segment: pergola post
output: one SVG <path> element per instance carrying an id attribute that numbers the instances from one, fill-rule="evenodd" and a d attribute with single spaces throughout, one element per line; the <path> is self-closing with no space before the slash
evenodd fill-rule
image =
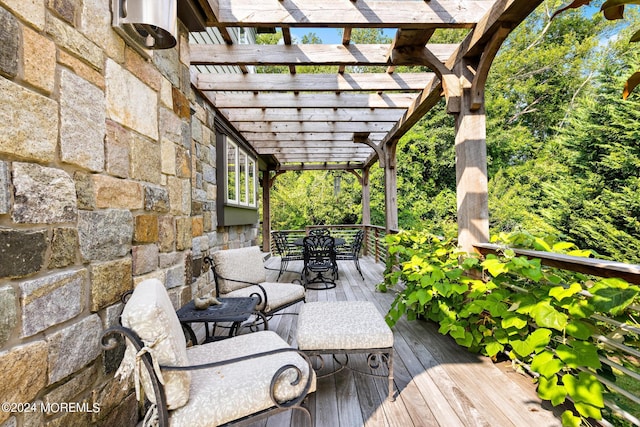
<path id="1" fill-rule="evenodd" d="M 371 223 L 370 197 L 370 190 L 369 179 L 370 167 L 363 168 L 362 175 L 362 224 L 365 226 L 369 226 Z"/>
<path id="2" fill-rule="evenodd" d="M 460 93 L 459 112 L 454 112 L 455 118 L 456 180 L 457 190 L 457 207 L 458 243 L 462 250 L 470 253 L 474 251 L 473 244 L 478 243 L 489 242 L 488 186 L 486 144 L 486 118 L 484 106 L 484 87 L 480 88 L 475 87 L 475 94 L 469 82 L 473 81 L 473 76 L 467 75 L 469 68 L 477 69 L 477 64 L 465 60 L 460 63 L 458 68 L 462 89 Z"/>
<path id="3" fill-rule="evenodd" d="M 384 163 L 385 197 L 385 227 L 387 234 L 392 230 L 398 230 L 397 193 L 397 182 L 396 159 L 396 153 L 397 141 L 394 140 L 384 145 Z"/>

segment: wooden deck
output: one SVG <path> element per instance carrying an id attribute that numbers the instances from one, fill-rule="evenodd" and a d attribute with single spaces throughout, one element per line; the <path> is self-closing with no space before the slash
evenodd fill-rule
<path id="1" fill-rule="evenodd" d="M 542 404 L 537 396 L 531 379 L 514 371 L 509 364 L 494 364 L 487 358 L 470 353 L 450 339 L 437 333 L 437 327 L 428 322 L 402 319 L 393 329 L 395 338 L 394 373 L 397 398 L 393 402 L 386 400 L 387 386 L 385 379 L 378 379 L 345 370 L 333 376 L 318 380 L 317 391 L 310 395 L 308 403 L 316 427 L 397 426 L 440 426 L 444 427 L 467 426 L 530 426 L 541 427 L 562 425 L 558 416 L 547 402 Z M 359 300 L 372 301 L 382 314 L 386 313 L 394 296 L 393 292 L 385 293 L 375 292 L 375 285 L 382 281 L 383 266 L 366 258 L 361 261 L 365 280 L 361 279 L 352 262 L 340 262 L 340 279 L 335 289 L 318 291 L 307 290 L 307 301 Z M 307 426 L 299 411 L 288 411 L 254 423 L 251 427 Z M 269 327 L 294 346 L 297 316 L 274 316 Z M 364 356 L 352 357 L 351 363 L 362 365 L 360 369 L 367 370 Z M 267 267 L 279 268 L 278 257 L 267 260 Z M 280 281 L 300 278 L 296 273 L 286 273 Z M 302 264 L 290 263 L 289 270 L 301 270 Z M 278 271 L 271 271 L 269 280 L 275 280 Z M 299 311 L 299 305 L 288 309 L 292 313 Z"/>

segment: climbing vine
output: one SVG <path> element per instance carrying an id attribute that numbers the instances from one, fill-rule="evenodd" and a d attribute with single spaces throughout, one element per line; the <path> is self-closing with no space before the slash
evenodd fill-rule
<path id="1" fill-rule="evenodd" d="M 623 328 L 613 328 L 593 318 L 594 313 L 604 313 L 620 322 L 638 326 L 629 311 L 629 306 L 638 300 L 640 288 L 616 278 L 597 279 L 581 274 L 542 266 L 540 260 L 518 256 L 506 245 L 581 256 L 589 256 L 589 251 L 578 250 L 573 244 L 542 239 L 521 232 L 499 236 L 496 240 L 507 246 L 499 255 L 488 255 L 483 259 L 458 252 L 455 239 L 435 236 L 425 232 L 403 232 L 387 237 L 390 258 L 400 261 L 400 269 L 387 269 L 385 282 L 379 286 L 383 291 L 400 284 L 398 293 L 386 317 L 388 324 L 393 325 L 404 315 L 411 321 L 419 317 L 439 323 L 439 333 L 450 335 L 459 345 L 493 358 L 507 356 L 518 365 L 529 367 L 536 377 L 538 395 L 556 406 L 570 399 L 576 411 L 566 410 L 561 417 L 564 426 L 577 426 L 589 419 L 602 419 L 606 389 L 596 375 L 615 379 L 610 367 L 601 363 L 600 356 L 606 356 L 607 351 L 593 336 L 615 336 L 618 342 L 638 348 L 638 335 Z"/>

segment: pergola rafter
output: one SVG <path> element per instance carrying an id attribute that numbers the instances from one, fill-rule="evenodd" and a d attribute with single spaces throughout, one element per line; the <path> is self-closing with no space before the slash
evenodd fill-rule
<path id="1" fill-rule="evenodd" d="M 470 249 L 472 243 L 488 240 L 488 223 L 484 99 L 484 85 L 492 62 L 500 46 L 510 32 L 539 5 L 542 1 L 512 0 L 415 1 L 409 0 L 316 0 L 301 2 L 293 0 L 200 0 L 208 5 L 212 13 L 208 24 L 224 30 L 234 27 L 281 28 L 283 36 L 282 44 L 265 46 L 224 44 L 210 45 L 199 43 L 191 46 L 191 65 L 239 66 L 245 69 L 255 66 L 285 66 L 290 73 L 228 74 L 223 77 L 202 73 L 194 75 L 194 84 L 255 149 L 258 154 L 269 158 L 278 170 L 342 169 L 352 171 L 362 168 L 361 176 L 368 176 L 370 167 L 376 163 L 384 167 L 387 228 L 397 228 L 395 151 L 398 140 L 444 97 L 447 111 L 456 117 L 456 152 L 460 240 L 464 249 Z M 295 27 L 326 27 L 343 29 L 342 44 L 293 44 L 290 29 Z M 352 30 L 358 28 L 397 29 L 393 42 L 387 45 L 354 43 Z M 437 32 L 451 29 L 468 29 L 466 37 L 458 44 L 440 44 L 433 40 Z M 333 74 L 300 73 L 301 66 L 335 66 Z M 369 192 L 367 180 L 362 192 Z M 410 72 L 400 66 L 413 66 Z M 362 218 L 370 218 L 365 210 Z"/>

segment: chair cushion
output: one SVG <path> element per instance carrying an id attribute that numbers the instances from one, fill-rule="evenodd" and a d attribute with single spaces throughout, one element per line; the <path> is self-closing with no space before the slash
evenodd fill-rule
<path id="1" fill-rule="evenodd" d="M 171 427 L 186 427 L 217 426 L 269 408 L 273 406 L 269 393 L 269 389 L 272 378 L 278 369 L 287 364 L 293 364 L 302 370 L 304 378 L 295 385 L 290 384 L 297 378 L 293 371 L 289 370 L 276 382 L 275 395 L 278 401 L 290 400 L 300 395 L 306 384 L 308 376 L 313 375 L 310 392 L 315 391 L 315 375 L 300 355 L 294 352 L 286 352 L 213 368 L 192 371 L 190 398 L 188 404 L 170 413 Z M 191 365 L 215 362 L 271 350 L 291 347 L 273 331 L 260 331 L 198 346 L 187 348 L 187 354 Z"/>
<path id="2" fill-rule="evenodd" d="M 212 257 L 216 273 L 224 278 L 218 278 L 219 293 L 222 295 L 251 285 L 243 282 L 260 283 L 266 281 L 266 272 L 264 265 L 263 257 L 259 247 L 254 246 L 252 247 L 235 249 L 223 250 L 213 253 Z M 241 283 L 230 279 L 242 280 Z"/>
<path id="3" fill-rule="evenodd" d="M 366 301 L 332 301 L 330 302 L 311 302 L 303 305 L 298 316 L 297 342 L 299 350 L 349 350 L 383 348 L 393 347 L 393 333 L 373 303 Z"/>
<path id="4" fill-rule="evenodd" d="M 265 307 L 264 302 L 260 303 L 255 309 L 268 313 L 294 302 L 303 300 L 305 296 L 305 290 L 303 286 L 293 283 L 265 282 L 259 284 L 264 288 L 268 296 L 267 301 L 267 306 Z M 263 295 L 259 287 L 254 285 L 233 291 L 223 296 L 226 297 L 248 297 L 255 293 Z"/>
<path id="5" fill-rule="evenodd" d="M 188 361 L 185 342 L 185 338 L 174 308 L 169 298 L 164 285 L 157 279 L 149 279 L 143 281 L 136 286 L 132 295 L 126 304 L 121 315 L 121 322 L 123 326 L 132 329 L 146 345 L 152 348 L 152 355 L 160 365 L 171 365 L 176 366 L 187 365 Z M 174 409 L 184 405 L 188 402 L 191 376 L 189 372 L 167 371 L 162 371 L 168 409 Z M 142 369 L 142 384 L 149 395 L 149 399 L 155 403 L 150 380 L 146 371 Z"/>

